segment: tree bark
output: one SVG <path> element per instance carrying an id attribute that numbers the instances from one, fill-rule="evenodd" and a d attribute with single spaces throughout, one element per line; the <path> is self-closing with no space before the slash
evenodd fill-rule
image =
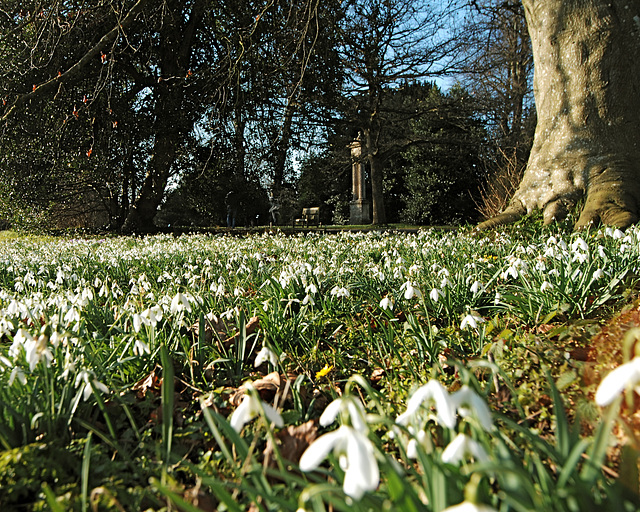
<path id="1" fill-rule="evenodd" d="M 192 128 L 196 113 L 183 108 L 185 102 L 183 80 L 188 70 L 197 29 L 205 4 L 204 0 L 198 0 L 192 5 L 187 24 L 183 25 L 180 1 L 176 1 L 166 4 L 169 8 L 159 32 L 160 58 L 160 76 L 154 88 L 155 102 L 154 112 L 155 118 L 153 151 L 142 186 L 133 206 L 129 211 L 121 230 L 125 233 L 138 232 L 151 232 L 155 230 L 153 221 L 162 202 L 179 146 Z"/>
<path id="2" fill-rule="evenodd" d="M 576 227 L 580 228 L 601 222 L 623 228 L 637 222 L 640 197 L 640 58 L 640 3 L 630 0 L 523 0 L 534 56 L 534 90 L 538 119 L 532 151 L 521 183 L 509 205 L 503 213 L 481 224 L 480 229 L 516 221 L 521 216 L 538 208 L 542 209 L 545 224 L 562 219 L 578 201 L 585 199 Z"/>
<path id="3" fill-rule="evenodd" d="M 385 206 L 384 201 L 382 166 L 380 161 L 379 150 L 377 146 L 377 141 L 380 131 L 379 124 L 372 123 L 373 128 L 368 128 L 364 130 L 365 150 L 365 160 L 369 165 L 369 169 L 371 185 L 372 215 L 372 225 L 384 225 L 387 223 Z"/>

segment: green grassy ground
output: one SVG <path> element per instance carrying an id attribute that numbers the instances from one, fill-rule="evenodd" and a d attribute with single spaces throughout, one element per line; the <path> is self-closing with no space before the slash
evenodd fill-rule
<path id="1" fill-rule="evenodd" d="M 619 401 L 603 409 L 592 398 L 604 375 L 634 355 L 640 247 L 640 230 L 574 233 L 530 223 L 500 232 L 421 230 L 414 233 L 364 232 L 291 236 L 263 233 L 243 237 L 214 235 L 90 238 L 41 238 L 5 233 L 0 239 L 0 502 L 17 510 L 374 510 L 443 510 L 465 501 L 497 510 L 632 510 L 638 505 L 637 451 L 631 440 L 635 427 L 630 410 L 618 417 Z M 309 445 L 319 447 L 319 458 L 299 458 Z"/>

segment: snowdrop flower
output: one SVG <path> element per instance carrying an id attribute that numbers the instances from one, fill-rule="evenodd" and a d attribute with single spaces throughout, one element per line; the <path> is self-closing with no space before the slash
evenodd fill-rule
<path id="1" fill-rule="evenodd" d="M 142 320 L 139 314 L 135 313 L 133 316 L 132 321 L 134 330 L 137 334 L 139 332 L 142 324 Z"/>
<path id="2" fill-rule="evenodd" d="M 43 357 L 47 367 L 49 367 L 51 362 L 53 359 L 53 355 L 48 346 L 49 337 L 43 334 L 36 339 L 30 336 L 24 343 L 25 355 L 27 361 L 31 372 L 33 370 Z"/>
<path id="3" fill-rule="evenodd" d="M 593 276 L 592 276 L 594 280 L 602 278 L 604 275 L 603 269 L 599 268 L 593 273 Z"/>
<path id="4" fill-rule="evenodd" d="M 484 399 L 468 386 L 464 385 L 461 389 L 454 393 L 451 397 L 451 401 L 454 408 L 461 417 L 475 416 L 483 429 L 487 431 L 491 431 L 493 427 L 492 419 L 490 410 Z"/>
<path id="5" fill-rule="evenodd" d="M 343 487 L 345 494 L 356 500 L 361 499 L 365 492 L 374 490 L 378 487 L 380 475 L 373 444 L 363 433 L 352 427 L 344 425 L 336 430 L 325 434 L 316 439 L 305 451 L 300 459 L 299 466 L 301 470 L 306 472 L 316 469 L 329 453 L 333 452 L 338 458 L 340 466 L 345 472 Z"/>
<path id="6" fill-rule="evenodd" d="M 163 311 L 160 306 L 156 305 L 143 311 L 140 315 L 141 319 L 145 325 L 151 325 L 155 326 L 159 322 L 162 320 L 163 315 Z"/>
<path id="7" fill-rule="evenodd" d="M 589 257 L 588 253 L 576 252 L 575 251 L 573 258 L 573 260 L 578 262 L 579 263 L 583 263 L 589 259 Z"/>
<path id="8" fill-rule="evenodd" d="M 257 355 L 254 362 L 254 367 L 257 367 L 266 362 L 270 363 L 274 366 L 276 366 L 278 359 L 277 355 L 271 350 L 267 346 L 263 346 Z"/>
<path id="9" fill-rule="evenodd" d="M 242 401 L 230 418 L 230 425 L 237 432 L 241 431 L 245 424 L 249 422 L 263 411 L 267 419 L 279 427 L 283 427 L 284 423 L 280 413 L 270 405 L 260 399 L 253 388 L 250 384 L 246 384 L 247 392 L 244 396 Z"/>
<path id="10" fill-rule="evenodd" d="M 464 460 L 469 455 L 479 462 L 485 462 L 489 460 L 489 457 L 486 451 L 481 444 L 464 434 L 460 433 L 454 439 L 445 449 L 442 454 L 442 458 L 443 462 L 453 464 L 458 464 Z"/>
<path id="11" fill-rule="evenodd" d="M 366 412 L 362 403 L 357 397 L 351 396 L 347 396 L 333 400 L 326 408 L 319 419 L 320 426 L 327 426 L 335 422 L 337 415 L 341 413 L 349 419 L 352 426 L 357 430 L 363 433 L 367 433 Z"/>
<path id="12" fill-rule="evenodd" d="M 88 400 L 94 390 L 94 389 L 103 393 L 109 393 L 108 387 L 91 376 L 87 370 L 83 370 L 78 373 L 75 382 L 75 387 L 78 387 L 81 383 L 83 386 L 83 401 Z"/>
<path id="13" fill-rule="evenodd" d="M 553 289 L 553 285 L 547 281 L 545 280 L 542 284 L 540 288 L 540 291 L 543 292 Z"/>
<path id="14" fill-rule="evenodd" d="M 315 302 L 312 296 L 310 296 L 312 295 L 307 293 L 304 298 L 302 302 L 302 305 L 315 305 Z"/>
<path id="15" fill-rule="evenodd" d="M 571 247 L 571 248 L 573 252 L 577 252 L 579 250 L 583 252 L 589 252 L 589 247 L 587 243 L 580 237 L 578 237 L 573 243 Z"/>
<path id="16" fill-rule="evenodd" d="M 427 433 L 423 430 L 419 430 L 415 435 L 412 427 L 409 427 L 409 431 L 415 436 L 409 440 L 406 449 L 407 456 L 411 459 L 418 459 L 418 452 L 417 448 L 419 444 L 423 445 L 427 437 Z"/>
<path id="17" fill-rule="evenodd" d="M 12 386 L 16 378 L 20 384 L 24 386 L 27 381 L 27 379 L 22 369 L 15 365 L 12 369 L 8 382 L 7 381 L 8 386 Z"/>
<path id="18" fill-rule="evenodd" d="M 349 297 L 350 294 L 347 288 L 335 286 L 331 291 L 330 294 L 338 298 L 345 297 Z"/>
<path id="19" fill-rule="evenodd" d="M 403 284 L 401 289 L 404 289 L 405 291 L 404 295 L 405 299 L 409 300 L 413 298 L 414 297 L 418 298 L 418 299 L 422 297 L 422 293 L 421 292 L 418 288 L 414 287 L 412 283 L 408 281 Z"/>
<path id="20" fill-rule="evenodd" d="M 9 357 L 14 358 L 18 357 L 20 350 L 25 344 L 28 340 L 33 339 L 30 333 L 23 328 L 20 328 L 13 337 L 13 341 L 9 349 L 8 353 Z"/>
<path id="21" fill-rule="evenodd" d="M 439 289 L 433 288 L 430 293 L 429 296 L 432 301 L 437 303 L 439 299 L 439 298 L 442 294 Z"/>
<path id="22" fill-rule="evenodd" d="M 188 299 L 185 295 L 180 292 L 178 292 L 173 298 L 171 302 L 170 310 L 173 315 L 181 311 L 186 310 L 187 312 L 191 312 L 191 307 Z"/>
<path id="23" fill-rule="evenodd" d="M 386 310 L 393 310 L 394 305 L 392 297 L 386 296 L 380 301 L 379 305 L 381 309 Z"/>
<path id="24" fill-rule="evenodd" d="M 621 239 L 624 237 L 624 233 L 619 229 L 615 229 L 611 235 L 613 239 Z"/>
<path id="25" fill-rule="evenodd" d="M 598 388 L 595 396 L 595 400 L 597 404 L 603 407 L 608 405 L 612 402 L 627 389 L 634 388 L 637 394 L 640 390 L 640 357 L 639 356 L 613 370 L 603 379 Z"/>
<path id="26" fill-rule="evenodd" d="M 481 285 L 479 281 L 473 281 L 475 282 L 471 285 L 470 290 L 473 294 L 477 294 L 480 290 L 481 289 Z"/>
<path id="27" fill-rule="evenodd" d="M 460 329 L 463 330 L 468 327 L 470 327 L 473 329 L 477 329 L 478 323 L 484 322 L 484 318 L 471 314 L 467 314 L 463 319 L 460 326 Z"/>
<path id="28" fill-rule="evenodd" d="M 416 417 L 424 401 L 429 405 L 434 405 L 436 410 L 436 418 L 438 422 L 444 425 L 448 428 L 454 428 L 456 423 L 455 410 L 455 404 L 447 390 L 436 380 L 430 380 L 427 384 L 420 387 L 413 393 L 407 404 L 407 410 L 396 418 L 396 423 L 406 426 L 412 418 Z"/>
<path id="29" fill-rule="evenodd" d="M 495 509 L 487 505 L 474 503 L 470 501 L 465 501 L 457 505 L 449 507 L 443 510 L 443 512 L 497 512 Z"/>
<path id="30" fill-rule="evenodd" d="M 141 340 L 136 338 L 134 342 L 133 353 L 138 356 L 141 356 L 145 354 L 150 354 L 150 349 L 149 345 Z"/>

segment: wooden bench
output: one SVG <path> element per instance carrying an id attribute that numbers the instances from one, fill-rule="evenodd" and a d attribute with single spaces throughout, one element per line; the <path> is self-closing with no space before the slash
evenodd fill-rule
<path id="1" fill-rule="evenodd" d="M 320 207 L 311 207 L 309 208 L 303 208 L 301 218 L 294 219 L 294 229 L 297 225 L 301 225 L 304 227 L 308 227 L 311 225 L 320 226 Z"/>

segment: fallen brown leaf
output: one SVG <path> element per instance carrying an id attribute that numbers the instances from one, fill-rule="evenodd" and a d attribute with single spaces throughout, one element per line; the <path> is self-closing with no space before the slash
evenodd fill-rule
<path id="1" fill-rule="evenodd" d="M 274 435 L 281 456 L 286 460 L 297 464 L 306 449 L 317 437 L 318 426 L 314 420 L 310 420 L 298 426 L 289 426 L 285 429 L 281 430 Z M 265 460 L 265 464 L 274 466 L 275 461 L 272 460 L 274 451 L 271 439 L 269 439 L 264 451 Z"/>
<path id="2" fill-rule="evenodd" d="M 136 393 L 137 398 L 142 399 L 147 395 L 147 391 L 152 391 L 155 395 L 159 394 L 161 386 L 161 379 L 157 376 L 156 371 L 159 367 L 155 367 L 148 375 L 141 379 L 133 385 L 131 389 Z"/>

